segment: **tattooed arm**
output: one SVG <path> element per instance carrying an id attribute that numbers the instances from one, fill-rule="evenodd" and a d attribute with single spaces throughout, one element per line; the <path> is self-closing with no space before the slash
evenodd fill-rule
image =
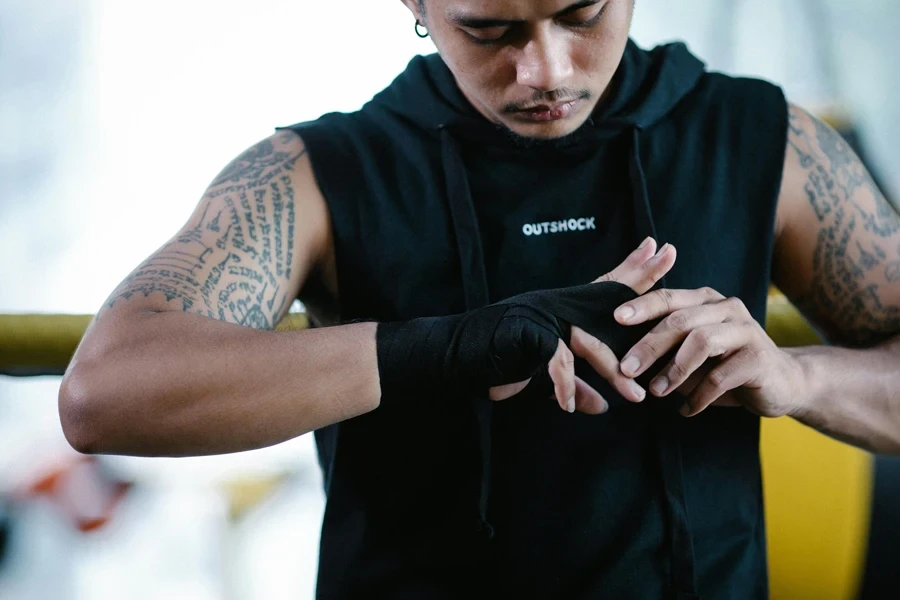
<path id="1" fill-rule="evenodd" d="M 309 431 L 375 409 L 380 395 L 375 355 L 374 324 L 361 324 L 298 332 L 270 331 L 285 313 L 310 273 L 322 265 L 331 248 L 329 214 L 315 180 L 301 139 L 291 132 L 280 132 L 242 153 L 212 182 L 188 223 L 126 278 L 111 295 L 87 331 L 64 378 L 59 397 L 60 416 L 66 437 L 79 451 L 143 455 L 197 455 L 253 449 L 277 443 Z"/>
<path id="2" fill-rule="evenodd" d="M 784 177 L 777 216 L 774 281 L 834 346 L 790 349 L 804 367 L 807 396 L 795 416 L 803 422 L 841 440 L 875 452 L 900 453 L 900 247 L 900 218 L 878 189 L 867 170 L 842 138 L 832 128 L 792 105 Z"/>

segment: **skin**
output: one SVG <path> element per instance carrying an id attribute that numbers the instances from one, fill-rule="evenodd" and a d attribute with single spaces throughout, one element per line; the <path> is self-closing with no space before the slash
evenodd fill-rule
<path id="1" fill-rule="evenodd" d="M 562 137 L 575 131 L 587 120 L 608 88 L 626 46 L 633 12 L 633 0 L 600 0 L 581 7 L 573 0 L 488 0 L 481 2 L 466 0 L 428 0 L 422 4 L 415 0 L 403 0 L 416 19 L 427 27 L 429 34 L 454 76 L 465 97 L 484 117 L 522 137 L 547 139 Z M 573 113 L 565 119 L 544 123 L 530 123 L 508 109 L 563 102 L 580 98 Z"/>
<path id="2" fill-rule="evenodd" d="M 329 214 L 301 139 L 286 131 L 267 138 L 237 157 L 210 185 L 187 224 L 120 284 L 89 327 L 64 377 L 59 396 L 61 422 L 69 443 L 82 452 L 178 456 L 240 451 L 266 446 L 377 409 L 380 399 L 374 323 L 362 323 L 296 332 L 271 332 L 298 293 L 315 319 L 329 325 L 339 297 Z M 562 343 L 548 366 L 561 409 L 604 413 L 607 401 L 574 375 L 573 356 L 582 356 L 628 400 L 640 403 L 647 394 L 632 380 L 674 347 L 680 350 L 663 372 L 668 384 L 650 393 L 666 397 L 676 389 L 690 398 L 684 414 L 697 415 L 712 403 L 738 405 L 763 416 L 791 415 L 826 433 L 876 452 L 900 453 L 900 412 L 894 391 L 900 388 L 900 221 L 856 158 L 831 129 L 793 106 L 778 210 L 773 271 L 777 285 L 839 346 L 779 349 L 751 317 L 742 302 L 709 289 L 647 292 L 676 262 L 676 249 L 649 239 L 618 267 L 599 279 L 623 282 L 642 295 L 616 312 L 619 322 L 628 326 L 659 318 L 663 322 L 622 357 L 576 327 L 568 347 Z M 571 0 L 426 0 L 424 16 L 417 0 L 403 0 L 415 17 L 424 23 L 469 101 L 485 118 L 527 138 L 558 138 L 578 129 L 601 100 L 624 51 L 633 8 L 632 0 L 604 0 L 572 10 Z M 537 123 L 507 110 L 580 98 L 565 119 Z M 528 382 L 490 389 L 493 399 L 509 398 Z M 472 29 L 473 18 L 503 22 Z M 472 35 L 497 38 L 490 44 L 477 43 Z"/>

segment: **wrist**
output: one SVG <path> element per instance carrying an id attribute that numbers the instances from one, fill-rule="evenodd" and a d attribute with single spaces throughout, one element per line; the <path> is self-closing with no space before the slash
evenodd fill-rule
<path id="1" fill-rule="evenodd" d="M 794 367 L 795 376 L 790 409 L 786 415 L 802 421 L 813 411 L 821 395 L 821 389 L 827 389 L 828 370 L 821 368 L 822 354 L 817 347 L 784 348 L 783 350 L 789 356 Z"/>
<path id="2" fill-rule="evenodd" d="M 451 384 L 444 370 L 447 359 L 446 354 L 453 345 L 453 335 L 461 318 L 457 315 L 443 317 L 424 317 L 406 321 L 378 323 L 375 334 L 378 375 L 382 399 L 397 394 L 414 394 L 446 390 Z"/>

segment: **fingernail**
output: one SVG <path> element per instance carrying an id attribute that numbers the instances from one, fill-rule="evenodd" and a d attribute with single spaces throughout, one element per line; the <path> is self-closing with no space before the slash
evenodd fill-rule
<path id="1" fill-rule="evenodd" d="M 640 245 L 638 249 L 642 249 L 644 248 L 650 243 L 651 239 L 650 237 L 647 237 Z"/>
<path id="2" fill-rule="evenodd" d="M 662 256 L 667 250 L 671 244 L 667 243 L 666 242 L 659 250 L 655 256 L 658 257 Z"/>
<path id="3" fill-rule="evenodd" d="M 573 397 L 568 400 L 566 408 L 567 412 L 571 414 L 575 412 L 575 398 Z"/>
<path id="4" fill-rule="evenodd" d="M 627 321 L 632 318 L 635 314 L 635 309 L 629 306 L 618 308 L 615 313 L 616 317 L 623 321 Z"/>
<path id="5" fill-rule="evenodd" d="M 604 400 L 603 407 L 601 411 L 601 413 L 605 413 L 608 412 L 610 407 L 609 406 L 608 402 Z"/>
<path id="6" fill-rule="evenodd" d="M 691 410 L 689 403 L 685 402 L 681 407 L 679 410 L 680 414 L 686 417 L 690 414 Z"/>
<path id="7" fill-rule="evenodd" d="M 646 397 L 646 393 L 644 389 L 639 385 L 635 382 L 632 382 L 631 386 L 635 394 L 639 401 L 643 401 Z"/>
<path id="8" fill-rule="evenodd" d="M 669 380 L 665 376 L 661 376 L 654 381 L 651 386 L 653 391 L 658 395 L 664 394 L 669 385 Z"/>
<path id="9" fill-rule="evenodd" d="M 627 375 L 631 375 L 637 372 L 640 367 L 640 362 L 637 357 L 632 355 L 628 357 L 622 362 L 621 369 L 623 373 Z"/>

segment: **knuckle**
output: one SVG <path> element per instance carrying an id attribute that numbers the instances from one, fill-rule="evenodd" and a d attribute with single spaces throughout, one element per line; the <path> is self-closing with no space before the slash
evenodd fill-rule
<path id="1" fill-rule="evenodd" d="M 746 352 L 748 359 L 754 367 L 758 367 L 766 363 L 769 354 L 766 349 L 757 347 L 749 346 Z"/>
<path id="2" fill-rule="evenodd" d="M 683 333 L 687 331 L 690 327 L 688 316 L 683 312 L 679 311 L 679 312 L 674 313 L 665 319 L 666 325 L 671 329 Z"/>
<path id="3" fill-rule="evenodd" d="M 709 381 L 716 390 L 720 389 L 724 386 L 727 379 L 727 374 L 722 368 L 716 368 L 711 370 L 707 377 Z"/>
<path id="4" fill-rule="evenodd" d="M 585 340 L 585 348 L 589 353 L 594 354 L 601 354 L 606 348 L 605 344 L 595 337 L 592 336 Z"/>
<path id="5" fill-rule="evenodd" d="M 689 374 L 685 366 L 678 362 L 673 362 L 669 370 L 670 379 L 677 379 L 679 380 L 684 378 Z"/>
<path id="6" fill-rule="evenodd" d="M 674 305 L 675 299 L 674 294 L 670 289 L 664 288 L 658 291 L 658 297 L 665 306 L 667 310 L 671 310 Z"/>
<path id="7" fill-rule="evenodd" d="M 552 377 L 550 378 L 555 378 L 559 376 L 563 368 L 561 364 L 555 356 L 547 365 L 547 373 Z"/>
<path id="8" fill-rule="evenodd" d="M 733 297 L 729 297 L 723 301 L 729 310 L 735 312 L 740 312 L 743 308 L 743 302 L 739 298 Z"/>
<path id="9" fill-rule="evenodd" d="M 694 330 L 689 336 L 691 340 L 691 344 L 700 351 L 707 352 L 711 350 L 713 343 L 710 333 L 704 330 Z"/>
<path id="10" fill-rule="evenodd" d="M 593 336 L 588 336 L 584 341 L 587 348 L 592 350 L 596 350 L 602 346 L 602 342 L 597 338 Z"/>
<path id="11" fill-rule="evenodd" d="M 641 357 L 649 355 L 654 356 L 656 355 L 660 348 L 658 343 L 653 339 L 655 338 L 648 337 L 636 347 L 635 352 L 636 355 Z"/>
<path id="12" fill-rule="evenodd" d="M 701 291 L 706 298 L 716 300 L 720 300 L 724 299 L 724 296 L 714 289 L 710 287 L 706 286 L 702 288 L 701 287 Z"/>
<path id="13" fill-rule="evenodd" d="M 580 350 L 583 346 L 583 339 L 584 333 L 581 329 L 574 325 L 571 330 L 570 340 L 567 347 L 575 352 L 580 352 Z"/>

